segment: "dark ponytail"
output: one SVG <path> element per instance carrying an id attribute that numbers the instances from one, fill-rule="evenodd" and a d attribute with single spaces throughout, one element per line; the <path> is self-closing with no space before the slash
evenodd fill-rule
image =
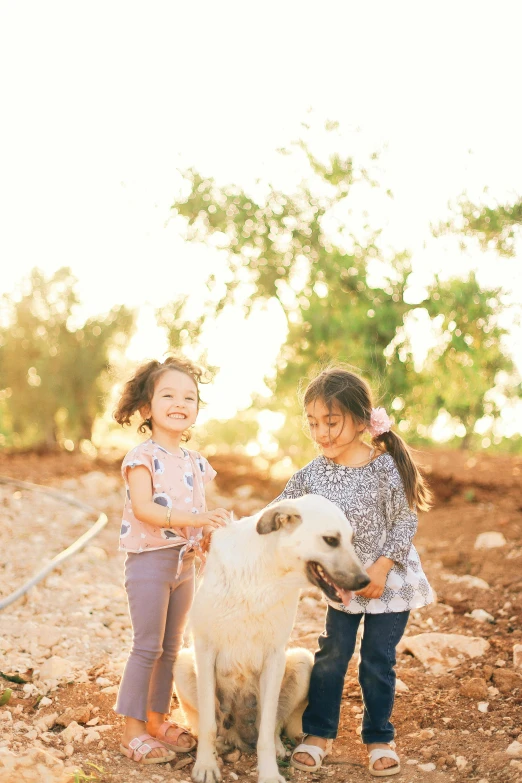
<path id="1" fill-rule="evenodd" d="M 322 399 L 331 412 L 334 402 L 344 414 L 349 414 L 356 424 L 362 424 L 370 430 L 373 406 L 371 389 L 365 380 L 351 370 L 341 366 L 333 366 L 324 370 L 309 383 L 304 392 L 303 401 L 305 407 L 316 399 Z M 413 459 L 409 448 L 402 438 L 390 429 L 388 432 L 372 437 L 372 442 L 378 450 L 389 452 L 395 462 L 403 483 L 408 503 L 411 509 L 415 506 L 421 511 L 429 510 L 432 500 L 432 495 L 423 477 Z"/>
<path id="2" fill-rule="evenodd" d="M 432 494 L 411 455 L 411 451 L 403 439 L 392 430 L 372 438 L 372 442 L 380 449 L 384 449 L 393 457 L 402 480 L 405 492 L 410 508 L 416 507 L 420 511 L 428 511 L 432 504 Z"/>

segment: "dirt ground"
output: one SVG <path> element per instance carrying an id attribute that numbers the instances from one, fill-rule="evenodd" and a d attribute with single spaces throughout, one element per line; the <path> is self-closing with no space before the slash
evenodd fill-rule
<path id="1" fill-rule="evenodd" d="M 522 644 L 522 457 L 499 457 L 461 452 L 429 451 L 418 455 L 436 496 L 435 508 L 420 518 L 416 544 L 438 602 L 411 615 L 406 636 L 444 633 L 485 640 L 489 647 L 475 658 L 443 649 L 443 664 L 425 663 L 406 649 L 399 653 L 396 671 L 401 682 L 393 715 L 402 767 L 398 781 L 476 781 L 496 783 L 522 782 L 522 746 L 517 756 L 516 742 L 522 743 L 522 668 L 514 666 L 513 647 Z M 17 676 L 25 682 L 15 683 L 0 676 L 0 691 L 9 686 L 13 692 L 8 703 L 0 707 L 0 781 L 64 781 L 83 780 L 100 780 L 108 783 L 190 781 L 191 755 L 181 755 L 169 765 L 138 767 L 117 753 L 122 722 L 111 710 L 131 639 L 122 580 L 123 555 L 116 550 L 122 499 L 118 465 L 73 455 L 28 456 L 0 457 L 0 475 L 54 487 L 107 513 L 110 523 L 88 547 L 55 571 L 29 594 L 0 613 L 0 672 L 8 677 Z M 0 597 L 7 595 L 86 529 L 90 521 L 86 515 L 51 498 L 0 484 L 0 506 L 3 520 L 0 529 Z M 319 772 L 309 776 L 282 765 L 281 773 L 294 780 L 362 783 L 370 779 L 359 735 L 362 706 L 357 681 L 356 660 L 352 660 L 346 679 L 340 730 L 333 752 Z M 268 470 L 230 454 L 210 460 L 219 474 L 208 505 L 225 505 L 239 515 L 252 512 L 277 495 L 284 482 L 271 480 Z M 314 650 L 323 625 L 325 606 L 316 590 L 311 588 L 303 593 L 291 642 Z M 246 781 L 256 776 L 256 756 L 223 762 L 223 781 Z M 500 547 L 474 548 L 479 533 L 501 533 Z M 9 750 L 25 762 L 6 761 Z M 480 609 L 489 614 L 486 620 L 471 613 Z M 61 719 L 67 707 L 76 710 L 72 724 L 70 712 Z M 63 668 L 57 677 L 53 664 Z"/>

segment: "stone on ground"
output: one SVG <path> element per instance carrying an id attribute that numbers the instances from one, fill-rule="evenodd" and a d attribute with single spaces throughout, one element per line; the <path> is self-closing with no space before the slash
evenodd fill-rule
<path id="1" fill-rule="evenodd" d="M 434 632 L 403 637 L 397 648 L 397 652 L 409 652 L 435 673 L 441 673 L 460 664 L 463 656 L 471 658 L 481 657 L 489 648 L 489 643 L 481 637 L 471 637 L 457 634 L 438 633 Z"/>

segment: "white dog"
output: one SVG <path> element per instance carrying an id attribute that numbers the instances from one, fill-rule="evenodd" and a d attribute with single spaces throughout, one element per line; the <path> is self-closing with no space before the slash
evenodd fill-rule
<path id="1" fill-rule="evenodd" d="M 176 663 L 175 679 L 178 698 L 191 728 L 198 736 L 198 751 L 191 778 L 197 783 L 214 783 L 222 778 L 217 762 L 216 740 L 219 736 L 221 747 L 253 749 L 257 740 L 259 783 L 284 783 L 284 778 L 279 774 L 276 755 L 285 754 L 280 738 L 282 729 L 293 740 L 302 730 L 302 716 L 306 703 L 313 658 L 308 651 L 296 648 L 284 652 L 295 618 L 300 589 L 312 583 L 333 600 L 341 602 L 347 591 L 360 589 L 370 582 L 351 544 L 353 532 L 345 516 L 337 506 L 322 496 L 308 495 L 295 500 L 277 502 L 255 516 L 245 518 L 214 532 L 203 579 L 195 598 L 189 621 L 194 639 L 194 649 L 181 650 Z"/>

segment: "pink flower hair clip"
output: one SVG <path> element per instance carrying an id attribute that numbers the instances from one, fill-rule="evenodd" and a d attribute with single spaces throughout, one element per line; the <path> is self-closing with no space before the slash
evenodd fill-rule
<path id="1" fill-rule="evenodd" d="M 383 407 L 373 408 L 371 409 L 370 424 L 367 428 L 372 438 L 376 438 L 386 432 L 390 431 L 392 425 L 392 421 L 387 414 Z"/>

